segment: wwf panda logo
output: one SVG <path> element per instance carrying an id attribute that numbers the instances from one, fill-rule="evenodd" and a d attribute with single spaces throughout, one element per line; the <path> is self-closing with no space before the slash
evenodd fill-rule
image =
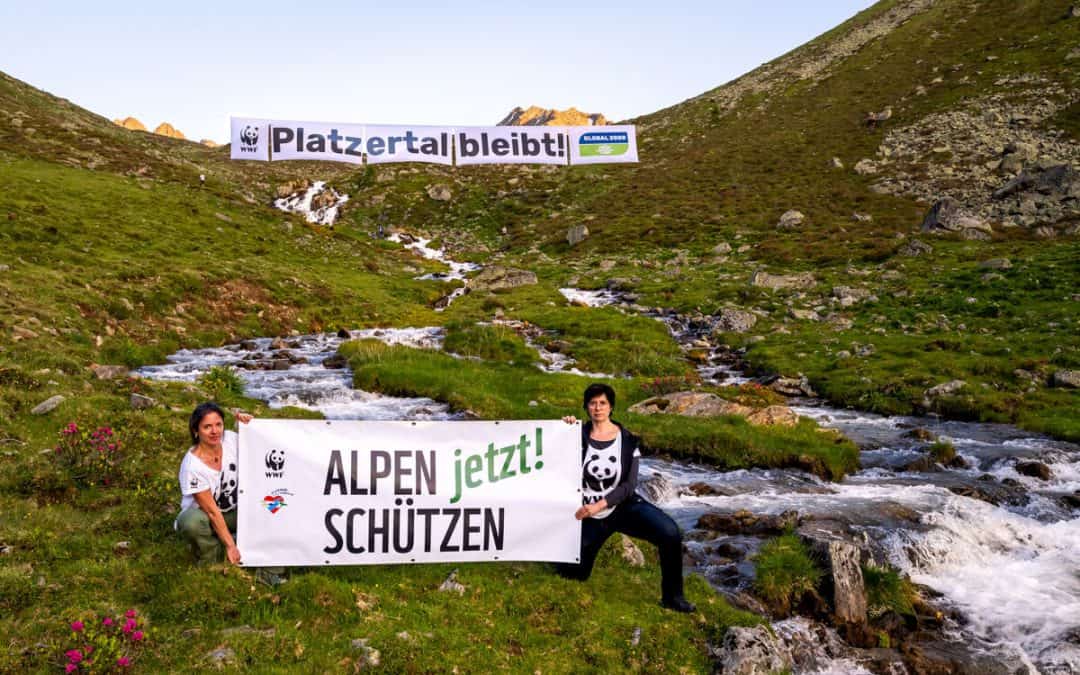
<path id="1" fill-rule="evenodd" d="M 602 449 L 589 448 L 583 468 L 583 486 L 587 492 L 599 493 L 604 494 L 616 485 L 620 477 L 621 469 L 617 450 L 614 446 L 610 448 Z"/>
<path id="2" fill-rule="evenodd" d="M 228 511 L 232 509 L 236 506 L 238 500 L 237 495 L 237 475 L 236 471 L 237 467 L 235 463 L 229 463 L 227 471 L 222 471 L 221 488 L 217 501 L 219 508 L 223 511 Z"/>
<path id="3" fill-rule="evenodd" d="M 274 448 L 268 451 L 265 456 L 265 464 L 268 469 L 274 471 L 282 471 L 285 461 L 285 454 L 284 450 Z"/>
<path id="4" fill-rule="evenodd" d="M 243 145 L 254 147 L 257 144 L 259 135 L 259 128 L 249 125 L 244 127 L 240 135 L 240 139 Z"/>

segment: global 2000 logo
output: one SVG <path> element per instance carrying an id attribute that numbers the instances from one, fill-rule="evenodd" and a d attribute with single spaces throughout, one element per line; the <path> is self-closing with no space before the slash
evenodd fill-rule
<path id="1" fill-rule="evenodd" d="M 285 498 L 286 496 L 290 497 L 294 495 L 286 490 L 274 490 L 271 494 L 264 496 L 263 501 L 264 505 L 271 514 L 275 514 L 280 510 L 287 505 Z"/>
<path id="2" fill-rule="evenodd" d="M 629 136 L 627 132 L 590 132 L 582 135 L 579 140 L 579 153 L 581 157 L 602 156 L 615 156 L 625 154 L 629 151 Z"/>

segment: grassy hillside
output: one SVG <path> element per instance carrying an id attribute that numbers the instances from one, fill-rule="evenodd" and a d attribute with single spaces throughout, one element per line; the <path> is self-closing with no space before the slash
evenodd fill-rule
<path id="1" fill-rule="evenodd" d="M 918 231 L 929 204 L 880 184 L 897 163 L 872 176 L 853 172 L 856 161 L 877 156 L 885 136 L 943 110 L 980 104 L 988 94 L 1031 97 L 1023 76 L 1056 83 L 1055 113 L 1033 129 L 1067 149 L 1078 142 L 1078 60 L 1066 60 L 1080 19 L 1064 19 L 1069 2 L 882 2 L 829 33 L 732 83 L 637 121 L 643 162 L 636 166 L 443 168 L 228 162 L 226 150 L 121 129 L 103 118 L 0 73 L 0 551 L 0 626 L 11 638 L 0 671 L 40 671 L 62 666 L 73 618 L 135 608 L 151 630 L 139 663 L 149 671 L 195 669 L 212 649 L 225 645 L 237 667 L 281 672 L 359 668 L 376 648 L 387 670 L 675 670 L 708 670 L 706 645 L 730 625 L 758 620 L 735 612 L 695 579 L 689 591 L 702 613 L 675 617 L 653 606 L 658 570 L 650 549 L 646 570 L 631 570 L 608 548 L 590 585 L 564 583 L 542 565 L 461 565 L 465 595 L 440 593 L 449 566 L 355 568 L 298 572 L 282 589 L 265 590 L 240 569 L 194 570 L 169 528 L 176 508 L 175 472 L 185 440 L 185 414 L 209 393 L 200 386 L 94 379 L 90 364 L 154 364 L 178 348 L 217 345 L 248 337 L 351 327 L 447 325 L 460 350 L 476 349 L 466 385 L 442 355 L 393 348 L 352 354 L 357 381 L 367 388 L 432 395 L 489 417 L 576 413 L 581 378 L 541 374 L 528 364 L 533 353 L 515 336 L 478 337 L 472 324 L 500 315 L 556 330 L 582 368 L 628 375 L 618 383 L 623 401 L 640 400 L 656 376 L 682 376 L 693 368 L 657 322 L 641 317 L 565 306 L 559 286 L 602 287 L 615 278 L 648 305 L 711 313 L 725 307 L 751 308 L 761 317 L 750 333 L 717 336 L 735 347 L 746 346 L 751 366 L 761 372 L 805 373 L 820 392 L 837 403 L 886 412 L 922 411 L 925 389 L 958 378 L 967 385 L 928 407 L 947 416 L 1010 422 L 1078 440 L 1076 391 L 1047 385 L 1054 371 L 1079 368 L 1080 248 L 1064 221 L 1055 240 L 1037 239 L 1030 228 L 996 228 L 989 242 L 930 237 Z M 758 429 L 731 418 L 682 423 L 640 416 L 629 420 L 651 447 L 728 467 L 798 465 L 838 478 L 855 466 L 855 448 L 806 424 L 791 430 Z M 412 278 L 437 266 L 371 235 L 380 224 L 433 235 L 458 258 L 533 269 L 541 283 L 511 292 L 469 294 L 443 313 L 433 311 L 440 287 Z M 126 456 L 108 486 L 86 484 L 54 461 L 50 450 L 73 420 L 83 428 L 113 427 Z M 334 229 L 311 226 L 269 207 L 279 185 L 323 178 L 353 197 Z M 749 284 L 760 268 L 776 274 L 813 273 L 809 289 L 769 291 Z M 807 215 L 800 229 L 778 230 L 775 223 L 788 208 Z M 868 130 L 862 116 L 889 105 L 895 113 L 883 126 Z M 564 240 L 567 227 L 586 223 L 591 237 L 572 249 Z M 262 416 L 303 416 L 227 395 Z M 902 166 L 929 176 L 943 170 L 941 157 Z M 155 408 L 136 412 L 127 401 L 134 391 L 154 397 Z M 29 410 L 54 394 L 66 399 L 47 416 Z M 452 189 L 450 201 L 431 200 L 426 188 L 440 182 Z M 915 239 L 933 251 L 912 258 L 902 252 Z M 840 286 L 875 296 L 847 303 Z"/>

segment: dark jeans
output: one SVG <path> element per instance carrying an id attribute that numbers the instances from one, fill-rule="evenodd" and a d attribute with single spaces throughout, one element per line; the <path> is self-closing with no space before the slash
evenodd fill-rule
<path id="1" fill-rule="evenodd" d="M 583 581 L 589 578 L 597 555 L 608 538 L 617 532 L 648 541 L 658 547 L 662 576 L 662 598 L 666 600 L 683 596 L 683 590 L 681 533 L 672 518 L 655 506 L 636 495 L 632 495 L 615 509 L 607 518 L 587 518 L 582 521 L 582 535 L 580 564 L 561 564 L 556 567 L 561 575 Z"/>

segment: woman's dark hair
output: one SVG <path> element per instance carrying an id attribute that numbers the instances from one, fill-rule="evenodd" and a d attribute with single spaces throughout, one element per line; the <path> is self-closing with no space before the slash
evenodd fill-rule
<path id="1" fill-rule="evenodd" d="M 592 383 L 585 389 L 583 397 L 583 408 L 588 409 L 588 405 L 591 400 L 601 395 L 605 396 L 610 406 L 613 408 L 615 407 L 616 395 L 614 389 L 609 385 L 601 383 Z"/>
<path id="2" fill-rule="evenodd" d="M 221 408 L 215 403 L 211 401 L 207 401 L 200 404 L 195 408 L 190 417 L 189 422 L 189 430 L 192 439 L 192 443 L 198 443 L 198 427 L 204 417 L 211 413 L 217 413 L 224 421 L 225 415 Z"/>

